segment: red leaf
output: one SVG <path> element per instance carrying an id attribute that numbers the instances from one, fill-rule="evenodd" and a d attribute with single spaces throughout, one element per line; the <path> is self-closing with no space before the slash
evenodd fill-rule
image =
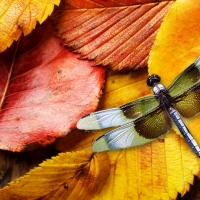
<path id="1" fill-rule="evenodd" d="M 81 1 L 75 1 L 65 0 L 60 6 L 54 16 L 54 22 L 58 29 L 58 34 L 64 40 L 64 44 L 72 48 L 76 52 L 80 53 L 82 59 L 95 60 L 95 65 L 102 65 L 112 69 L 113 70 L 119 70 L 136 69 L 140 67 L 146 67 L 150 49 L 154 41 L 158 28 L 159 28 L 163 18 L 173 3 L 173 1 L 161 1 L 145 0 L 141 1 L 137 0 L 127 1 L 126 0 L 116 1 L 111 0 L 107 1 L 89 1 L 85 0 Z"/>
<path id="2" fill-rule="evenodd" d="M 18 48 L 15 60 L 13 57 L 15 46 L 0 55 L 0 90 L 1 102 L 0 125 L 0 148 L 13 151 L 17 151 L 28 150 L 52 143 L 58 137 L 66 135 L 70 130 L 75 128 L 77 120 L 85 114 L 92 111 L 96 108 L 98 101 L 100 89 L 102 88 L 104 80 L 104 69 L 91 67 L 93 63 L 86 61 L 77 60 L 78 55 L 71 53 L 64 47 L 60 45 L 60 40 L 51 34 L 54 32 L 52 27 L 46 23 L 46 24 L 37 28 L 37 30 L 27 37 L 22 39 Z"/>

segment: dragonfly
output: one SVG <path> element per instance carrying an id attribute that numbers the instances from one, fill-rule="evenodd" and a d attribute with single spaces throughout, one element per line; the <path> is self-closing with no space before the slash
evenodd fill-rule
<path id="1" fill-rule="evenodd" d="M 104 134 L 95 140 L 92 147 L 93 152 L 99 152 L 131 147 L 145 144 L 168 132 L 172 127 L 173 121 L 189 145 L 196 154 L 196 155 L 200 157 L 200 148 L 199 146 L 185 124 L 181 117 L 188 118 L 195 116 L 200 113 L 200 57 L 198 57 L 195 62 L 188 67 L 175 78 L 168 88 L 165 87 L 160 83 L 161 79 L 158 75 L 154 74 L 150 75 L 147 80 L 147 85 L 151 87 L 154 93 L 154 95 L 142 97 L 121 106 L 91 113 L 83 117 L 78 121 L 77 126 L 78 129 L 87 130 L 97 130 L 111 127 L 115 127 L 114 129 Z"/>

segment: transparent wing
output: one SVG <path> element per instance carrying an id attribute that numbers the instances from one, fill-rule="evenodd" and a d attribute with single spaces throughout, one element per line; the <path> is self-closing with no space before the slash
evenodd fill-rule
<path id="1" fill-rule="evenodd" d="M 139 135 L 134 128 L 134 127 L 133 123 L 129 123 L 125 125 L 124 125 L 119 128 L 113 130 L 97 138 L 93 144 L 92 148 L 93 152 L 99 152 L 109 150 L 113 150 L 117 149 L 126 148 L 130 147 L 144 144 L 152 141 L 154 139 L 147 139 Z"/>
<path id="2" fill-rule="evenodd" d="M 196 84 L 200 83 L 200 57 L 198 57 L 196 61 L 187 68 L 181 73 L 177 76 L 168 88 L 168 90 L 171 96 L 174 97 L 179 96 Z"/>
<path id="3" fill-rule="evenodd" d="M 192 117 L 200 113 L 200 83 L 196 85 L 195 85 L 187 91 L 183 93 L 183 94 L 174 98 L 173 103 L 174 106 L 182 116 L 187 118 Z"/>
<path id="4" fill-rule="evenodd" d="M 112 150 L 124 148 L 141 145 L 147 143 L 151 141 L 157 137 L 169 131 L 172 127 L 172 123 L 170 118 L 169 117 L 167 112 L 164 111 L 163 112 L 161 108 L 157 108 L 151 113 L 136 120 L 137 121 L 130 122 L 103 135 L 96 139 L 92 147 L 92 148 L 94 152 L 99 152 L 108 150 Z"/>
<path id="5" fill-rule="evenodd" d="M 87 130 L 94 130 L 123 125 L 147 114 L 160 105 L 154 96 L 148 96 L 136 100 L 126 104 L 119 107 L 109 109 L 95 112 L 90 114 L 83 117 L 78 121 L 77 126 L 78 129 Z"/>

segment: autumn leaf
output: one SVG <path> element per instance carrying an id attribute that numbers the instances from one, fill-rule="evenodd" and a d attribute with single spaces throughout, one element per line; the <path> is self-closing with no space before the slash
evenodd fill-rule
<path id="1" fill-rule="evenodd" d="M 64 47 L 60 45 L 61 40 L 53 35 L 54 29 L 48 22 L 42 26 L 38 26 L 36 30 L 29 36 L 21 39 L 20 43 L 18 43 L 18 48 L 14 45 L 9 49 L 0 55 L 0 93 L 1 101 L 0 124 L 0 148 L 5 150 L 16 151 L 29 150 L 48 145 L 56 140 L 57 138 L 65 135 L 76 127 L 76 123 L 80 117 L 87 113 L 92 111 L 96 108 L 100 95 L 100 91 L 103 86 L 104 80 L 104 69 L 97 67 L 91 67 L 92 63 L 85 61 L 78 60 L 76 55 L 70 52 Z M 13 59 L 14 51 L 16 55 Z"/>
<path id="2" fill-rule="evenodd" d="M 114 70 L 125 70 L 136 69 L 147 66 L 147 62 L 150 50 L 155 38 L 158 28 L 159 28 L 163 18 L 174 2 L 172 1 L 154 1 L 147 0 L 139 1 L 135 0 L 129 1 L 124 0 L 116 1 L 111 0 L 105 1 L 90 1 L 86 0 L 80 1 L 76 1 L 64 0 L 54 15 L 54 23 L 58 31 L 58 35 L 64 40 L 64 44 L 72 48 L 76 52 L 80 53 L 82 59 L 95 60 L 95 65 L 102 65 Z"/>
<path id="3" fill-rule="evenodd" d="M 38 20 L 40 24 L 45 21 L 47 17 L 51 14 L 54 8 L 54 5 L 59 5 L 60 1 L 61 0 L 49 0 L 45 1 L 35 0 L 26 1 L 22 0 L 9 0 L 11 1 L 5 0 L 1 0 L 0 3 L 0 52 L 3 52 L 5 50 L 12 44 L 14 40 L 18 40 L 22 33 L 25 35 L 29 34 L 35 27 Z"/>
<path id="4" fill-rule="evenodd" d="M 12 183 L 10 187 L 6 187 L 1 190 L 1 200 L 8 199 L 11 197 L 16 200 L 19 199 L 58 199 L 62 200 L 65 199 L 77 199 L 81 200 L 90 199 L 94 196 L 99 193 L 103 186 L 108 174 L 110 169 L 109 160 L 107 154 L 103 154 L 93 155 L 89 150 L 83 152 L 63 153 L 58 156 L 51 159 L 41 164 L 40 167 L 36 168 L 24 177 L 20 178 L 16 183 Z M 31 182 L 31 189 L 29 183 Z"/>

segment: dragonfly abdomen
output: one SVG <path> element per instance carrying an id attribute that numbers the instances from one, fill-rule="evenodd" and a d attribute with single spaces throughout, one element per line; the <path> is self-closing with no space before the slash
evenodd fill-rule
<path id="1" fill-rule="evenodd" d="M 186 140 L 195 153 L 200 157 L 200 148 L 196 141 L 195 140 L 186 126 L 180 116 L 178 112 L 172 107 L 171 106 L 168 110 L 169 113 L 172 119 L 178 128 L 179 130 Z"/>

